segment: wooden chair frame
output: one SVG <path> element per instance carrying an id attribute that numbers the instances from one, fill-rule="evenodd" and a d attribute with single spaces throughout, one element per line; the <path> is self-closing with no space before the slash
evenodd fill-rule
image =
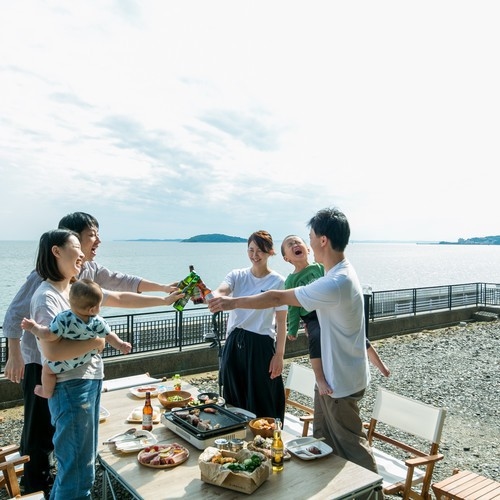
<path id="1" fill-rule="evenodd" d="M 299 418 L 303 425 L 302 436 L 304 437 L 308 435 L 310 423 L 313 421 L 314 409 L 292 399 L 291 398 L 291 392 L 294 391 L 304 395 L 310 397 L 314 400 L 315 376 L 313 370 L 293 362 L 290 365 L 288 375 L 285 384 L 285 392 L 286 404 L 301 410 L 307 414 L 299 417 Z"/>
<path id="2" fill-rule="evenodd" d="M 21 496 L 20 488 L 18 478 L 23 475 L 24 471 L 23 464 L 29 461 L 30 457 L 27 455 L 21 456 L 18 451 L 20 446 L 16 445 L 9 445 L 4 447 L 0 448 L 0 488 L 6 487 L 9 494 L 12 497 Z"/>
<path id="3" fill-rule="evenodd" d="M 446 411 L 420 402 L 379 387 L 371 420 L 369 424 L 365 424 L 368 430 L 368 439 L 373 448 L 374 438 L 384 442 L 409 454 L 410 458 L 403 461 L 394 459 L 402 469 L 406 468 L 406 477 L 390 485 L 384 478 L 384 493 L 394 495 L 402 495 L 405 500 L 410 498 L 424 500 L 430 499 L 430 489 L 435 462 L 445 458 L 438 451 Z M 376 430 L 377 422 L 382 422 L 388 426 L 395 428 L 429 442 L 429 451 L 425 452 Z M 374 453 L 376 460 L 383 455 L 374 447 Z M 421 483 L 420 492 L 412 488 Z M 379 474 L 384 476 L 384 472 L 379 465 Z"/>

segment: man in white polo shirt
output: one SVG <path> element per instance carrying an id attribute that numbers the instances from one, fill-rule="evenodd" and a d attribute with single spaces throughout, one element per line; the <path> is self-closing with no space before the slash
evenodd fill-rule
<path id="1" fill-rule="evenodd" d="M 211 313 L 238 308 L 261 309 L 285 305 L 300 306 L 307 310 L 316 310 L 320 324 L 321 338 L 322 365 L 326 380 L 333 390 L 332 394 L 320 396 L 316 387 L 314 407 L 314 437 L 325 437 L 325 442 L 332 446 L 336 454 L 377 473 L 376 465 L 359 416 L 358 402 L 362 398 L 370 380 L 370 374 L 365 344 L 365 324 L 362 288 L 354 268 L 345 257 L 344 251 L 349 241 L 350 229 L 346 216 L 335 207 L 318 211 L 308 223 L 310 230 L 310 245 L 314 253 L 314 261 L 324 265 L 325 275 L 308 285 L 288 290 L 273 290 L 249 297 L 217 297 L 209 301 Z"/>

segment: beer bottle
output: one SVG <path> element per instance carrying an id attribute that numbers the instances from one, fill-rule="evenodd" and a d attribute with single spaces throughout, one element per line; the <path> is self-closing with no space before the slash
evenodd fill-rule
<path id="1" fill-rule="evenodd" d="M 181 379 L 180 374 L 175 374 L 173 378 L 173 386 L 174 390 L 179 391 L 181 390 L 182 383 Z"/>
<path id="2" fill-rule="evenodd" d="M 177 283 L 177 288 L 181 290 L 182 290 L 188 286 L 189 284 L 197 274 L 193 271 L 195 270 L 191 270 L 190 274 L 183 279 Z M 191 265 L 190 268 L 192 267 Z"/>
<path id="3" fill-rule="evenodd" d="M 150 392 L 146 392 L 145 404 L 143 408 L 142 425 L 142 429 L 147 431 L 151 431 L 153 427 L 153 408 L 151 404 L 151 397 Z"/>
<path id="4" fill-rule="evenodd" d="M 173 307 L 179 311 L 183 311 L 184 307 L 188 302 L 193 294 L 194 290 L 195 289 L 200 278 L 195 272 L 194 275 L 188 285 L 182 289 L 183 297 L 179 299 L 174 303 Z"/>
<path id="5" fill-rule="evenodd" d="M 282 424 L 280 419 L 276 417 L 275 422 L 275 428 L 273 432 L 273 439 L 271 447 L 271 458 L 273 471 L 282 471 L 284 466 L 284 446 L 281 435 L 282 429 Z"/>
<path id="6" fill-rule="evenodd" d="M 194 305 L 195 304 L 200 304 L 205 303 L 206 300 L 209 299 L 213 298 L 212 291 L 206 286 L 204 282 L 200 279 L 197 284 L 198 288 L 200 291 L 200 296 L 193 300 Z"/>

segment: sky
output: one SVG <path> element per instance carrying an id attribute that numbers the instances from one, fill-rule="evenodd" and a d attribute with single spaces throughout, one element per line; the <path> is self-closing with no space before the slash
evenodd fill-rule
<path id="1" fill-rule="evenodd" d="M 437 241 L 499 234 L 498 175 L 500 155 L 500 2 L 496 1 L 314 1 L 75 0 L 57 1 L 0 0 L 0 240 L 37 240 L 42 232 L 55 227 L 62 216 L 75 211 L 89 212 L 99 220 L 102 240 L 187 238 L 197 234 L 220 233 L 247 238 L 254 230 L 267 229 L 277 241 L 291 233 L 308 236 L 307 223 L 318 209 L 335 206 L 347 214 L 353 240 Z"/>

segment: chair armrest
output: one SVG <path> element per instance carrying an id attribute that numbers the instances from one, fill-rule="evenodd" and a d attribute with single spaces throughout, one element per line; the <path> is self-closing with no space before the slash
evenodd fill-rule
<path id="1" fill-rule="evenodd" d="M 445 455 L 439 454 L 435 454 L 437 455 L 428 455 L 428 456 L 412 458 L 405 461 L 405 465 L 408 467 L 412 467 L 426 465 L 443 459 Z"/>
<path id="2" fill-rule="evenodd" d="M 314 420 L 314 416 L 312 415 L 302 415 L 304 416 L 300 416 L 299 419 L 300 421 L 307 422 L 305 421 L 312 422 Z"/>
<path id="3" fill-rule="evenodd" d="M 11 444 L 13 445 L 10 445 L 4 446 L 0 448 L 0 461 L 4 461 L 6 456 L 11 454 L 19 450 L 19 445 Z"/>
<path id="4" fill-rule="evenodd" d="M 6 470 L 10 468 L 14 469 L 17 465 L 23 464 L 30 461 L 30 457 L 28 455 L 24 455 L 12 460 L 8 460 L 3 462 L 0 462 L 0 471 L 2 471 Z"/>

